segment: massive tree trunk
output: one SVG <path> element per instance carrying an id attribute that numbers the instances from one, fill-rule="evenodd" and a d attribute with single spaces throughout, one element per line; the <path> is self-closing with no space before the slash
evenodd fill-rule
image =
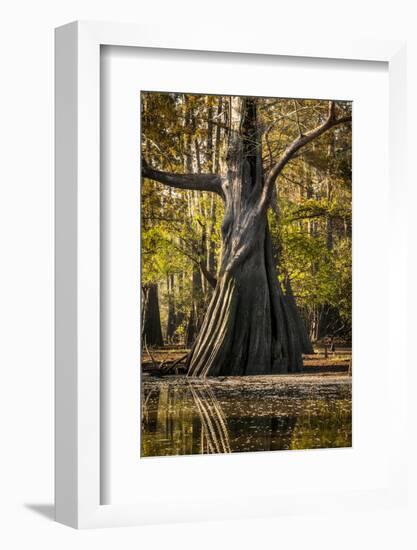
<path id="1" fill-rule="evenodd" d="M 218 282 L 203 323 L 188 359 L 189 375 L 194 376 L 242 375 L 298 372 L 302 367 L 301 348 L 295 324 L 286 314 L 282 294 L 274 267 L 271 243 L 267 221 L 267 210 L 260 205 L 261 192 L 264 186 L 260 142 L 256 117 L 256 101 L 251 99 L 230 98 L 229 130 L 226 176 L 222 186 L 225 198 L 225 214 L 222 226 L 222 256 Z"/>
<path id="2" fill-rule="evenodd" d="M 336 119 L 334 102 L 329 102 L 329 115 L 321 125 L 295 139 L 285 150 L 279 160 L 264 178 L 261 154 L 261 139 L 256 110 L 256 98 L 229 97 L 227 161 L 220 168 L 222 174 L 179 174 L 160 172 L 142 162 L 142 174 L 173 187 L 215 192 L 224 199 L 225 212 L 222 227 L 222 256 L 216 287 L 200 330 L 187 360 L 189 376 L 247 375 L 298 372 L 302 367 L 302 346 L 299 330 L 290 309 L 286 303 L 276 274 L 267 219 L 267 213 L 276 179 L 286 164 L 299 149 L 335 125 L 349 119 Z"/>
<path id="3" fill-rule="evenodd" d="M 252 251 L 236 270 L 226 270 L 219 279 L 214 294 L 195 344 L 188 359 L 189 376 L 210 376 L 229 375 L 233 376 L 297 372 L 302 369 L 301 346 L 296 326 L 283 304 L 283 296 L 276 274 L 272 257 L 272 250 L 266 220 L 260 220 L 263 231 L 254 244 Z M 223 255 L 222 263 L 228 263 L 227 255 Z"/>
<path id="4" fill-rule="evenodd" d="M 143 293 L 144 295 L 142 313 L 142 337 L 145 345 L 153 347 L 163 347 L 163 341 L 160 317 L 158 293 L 158 289 L 157 285 L 152 283 L 143 286 Z"/>

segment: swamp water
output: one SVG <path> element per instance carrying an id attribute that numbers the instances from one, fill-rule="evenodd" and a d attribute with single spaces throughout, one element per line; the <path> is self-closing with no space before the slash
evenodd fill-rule
<path id="1" fill-rule="evenodd" d="M 214 378 L 202 380 L 187 378 L 183 376 L 169 376 L 162 379 L 144 375 L 142 379 L 142 434 L 141 457 L 280 450 L 348 447 L 352 445 L 351 378 L 347 376 L 323 375 L 300 375 Z"/>

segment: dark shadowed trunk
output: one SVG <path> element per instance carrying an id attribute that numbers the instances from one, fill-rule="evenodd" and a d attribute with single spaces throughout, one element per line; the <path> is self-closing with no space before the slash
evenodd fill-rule
<path id="1" fill-rule="evenodd" d="M 152 347 L 163 347 L 163 340 L 161 326 L 157 283 L 156 285 L 151 283 L 143 286 L 142 329 L 142 337 L 145 344 Z"/>
<path id="2" fill-rule="evenodd" d="M 296 301 L 292 289 L 290 278 L 287 276 L 285 279 L 285 302 L 289 310 L 295 324 L 297 328 L 300 340 L 302 352 L 306 354 L 313 354 L 314 352 L 313 348 L 308 332 L 307 327 L 304 321 L 301 316 L 300 312 L 297 306 Z"/>
<path id="3" fill-rule="evenodd" d="M 272 256 L 272 252 L 268 229 L 265 222 L 264 233 L 250 255 L 235 272 L 226 272 L 219 280 L 199 334 L 188 360 L 189 374 L 193 376 L 239 375 L 297 372 L 302 369 L 301 345 L 296 324 L 284 302 L 285 299 L 279 285 Z"/>
<path id="4" fill-rule="evenodd" d="M 256 117 L 256 104 L 254 100 L 231 97 L 229 120 L 230 126 L 227 159 L 226 175 L 222 186 L 225 200 L 225 213 L 222 225 L 222 257 L 217 285 L 199 334 L 188 359 L 189 375 L 194 376 L 240 375 L 297 372 L 302 368 L 301 348 L 296 326 L 283 305 L 283 297 L 275 270 L 267 220 L 267 209 L 260 206 L 260 195 L 263 188 L 263 178 L 259 138 Z"/>

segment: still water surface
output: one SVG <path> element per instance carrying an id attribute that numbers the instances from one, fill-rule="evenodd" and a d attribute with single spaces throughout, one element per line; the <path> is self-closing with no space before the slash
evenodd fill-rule
<path id="1" fill-rule="evenodd" d="M 351 378 L 346 376 L 284 376 L 232 378 L 197 380 L 176 376 L 159 379 L 144 375 L 142 382 L 142 433 L 141 456 L 158 456 L 300 449 L 350 447 L 352 439 L 351 406 Z"/>

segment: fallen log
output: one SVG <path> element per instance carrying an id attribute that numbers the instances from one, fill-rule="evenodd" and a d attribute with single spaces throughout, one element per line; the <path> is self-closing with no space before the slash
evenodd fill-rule
<path id="1" fill-rule="evenodd" d="M 177 374 L 181 371 L 185 374 L 187 370 L 185 366 L 180 364 L 185 361 L 188 356 L 188 353 L 184 355 L 173 361 L 168 361 L 165 359 L 160 363 L 158 365 L 154 359 L 151 363 L 142 363 L 142 367 L 143 371 L 149 374 L 154 375 L 160 376 L 172 374 Z"/>

